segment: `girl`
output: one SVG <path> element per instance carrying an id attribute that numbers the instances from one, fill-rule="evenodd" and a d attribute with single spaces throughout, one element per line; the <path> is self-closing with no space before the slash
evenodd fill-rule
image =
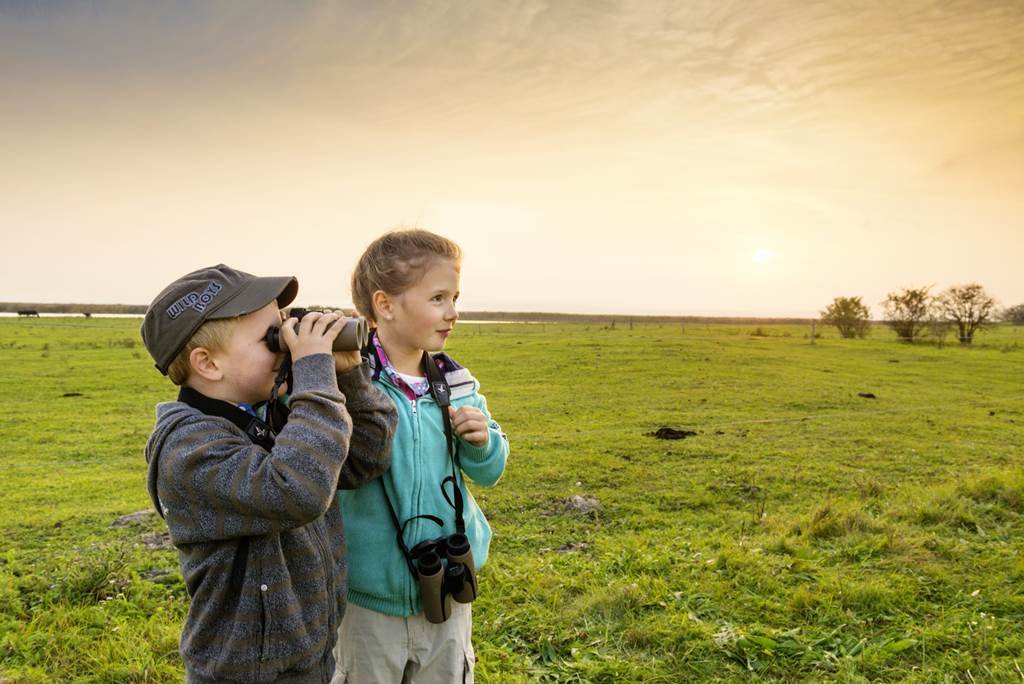
<path id="1" fill-rule="evenodd" d="M 399 410 L 399 424 L 393 441 L 391 468 L 382 478 L 339 495 L 348 537 L 349 605 L 339 630 L 335 682 L 386 684 L 404 682 L 473 682 L 474 656 L 471 641 L 471 603 L 476 594 L 476 573 L 486 560 L 492 531 L 465 484 L 464 475 L 483 487 L 495 484 L 504 470 L 509 448 L 507 438 L 490 416 L 475 377 L 444 353 L 428 354 L 442 350 L 459 316 L 454 306 L 459 295 L 461 250 L 455 243 L 425 230 L 406 230 L 387 233 L 371 244 L 360 258 L 352 278 L 352 297 L 357 308 L 374 326 L 366 349 L 375 385 L 389 395 Z"/>

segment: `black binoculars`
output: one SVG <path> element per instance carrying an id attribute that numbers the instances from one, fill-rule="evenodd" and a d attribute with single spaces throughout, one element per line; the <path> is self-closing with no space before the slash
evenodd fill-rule
<path id="1" fill-rule="evenodd" d="M 357 317 L 346 321 L 345 326 L 333 342 L 332 347 L 333 351 L 346 351 L 361 350 L 368 341 L 368 324 L 364 318 Z M 271 351 L 277 353 L 285 350 L 287 346 L 281 334 L 279 326 L 270 326 L 264 339 Z M 289 316 L 301 320 L 310 310 L 296 307 L 289 310 Z"/>
<path id="2" fill-rule="evenodd" d="M 469 541 L 465 534 L 457 534 L 420 542 L 410 552 L 416 568 L 424 611 L 429 622 L 436 624 L 445 622 L 451 615 L 450 598 L 460 603 L 471 603 L 477 596 L 477 583 L 473 558 Z"/>

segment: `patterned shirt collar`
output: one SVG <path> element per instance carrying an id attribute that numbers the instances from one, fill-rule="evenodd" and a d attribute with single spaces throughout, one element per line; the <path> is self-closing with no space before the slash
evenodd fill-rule
<path id="1" fill-rule="evenodd" d="M 387 354 L 374 331 L 371 337 L 383 370 L 398 389 L 400 389 L 410 401 L 414 401 L 418 398 L 428 393 L 429 389 L 429 383 L 425 377 L 420 381 L 415 382 L 411 384 L 401 377 L 399 373 L 392 364 Z"/>

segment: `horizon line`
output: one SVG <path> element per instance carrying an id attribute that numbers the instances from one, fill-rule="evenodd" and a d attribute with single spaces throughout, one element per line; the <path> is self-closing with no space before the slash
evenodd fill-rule
<path id="1" fill-rule="evenodd" d="M 809 323 L 817 317 L 774 315 L 725 314 L 649 314 L 618 312 L 586 313 L 579 312 L 480 310 L 459 311 L 459 319 L 488 321 L 492 320 L 538 322 L 558 320 L 583 321 L 593 320 L 612 321 L 685 322 L 697 322 L 727 320 L 737 322 L 754 322 Z M 142 317 L 148 309 L 148 305 L 124 304 L 100 304 L 53 302 L 0 302 L 0 313 L 16 313 L 29 310 L 49 314 L 137 314 Z M 347 314 L 354 311 L 353 306 L 332 306 L 316 305 L 303 308 L 323 308 L 340 309 Z"/>

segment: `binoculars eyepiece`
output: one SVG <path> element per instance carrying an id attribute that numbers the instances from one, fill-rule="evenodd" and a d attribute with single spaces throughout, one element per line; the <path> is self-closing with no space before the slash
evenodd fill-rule
<path id="1" fill-rule="evenodd" d="M 477 583 L 473 558 L 468 538 L 463 534 L 453 534 L 449 536 L 420 542 L 410 552 L 414 560 L 425 615 L 430 622 L 436 624 L 442 623 L 450 617 L 451 609 L 449 598 L 461 603 L 471 603 L 477 596 Z"/>
<path id="2" fill-rule="evenodd" d="M 332 349 L 336 351 L 358 351 L 364 347 L 368 339 L 368 324 L 364 318 L 358 317 L 346 321 L 345 326 L 333 342 Z M 278 326 L 272 326 L 268 328 L 264 340 L 271 351 L 276 353 L 285 351 L 287 346 Z M 300 320 L 311 310 L 295 307 L 289 310 L 289 316 Z"/>

